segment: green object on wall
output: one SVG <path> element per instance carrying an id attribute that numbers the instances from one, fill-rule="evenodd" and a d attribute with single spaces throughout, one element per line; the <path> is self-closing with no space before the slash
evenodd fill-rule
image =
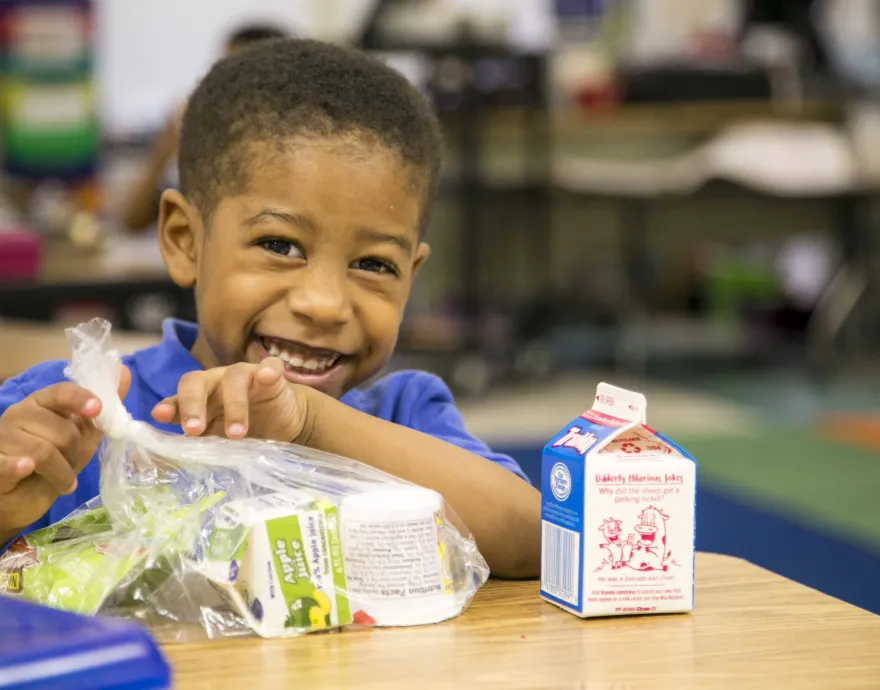
<path id="1" fill-rule="evenodd" d="M 779 296 L 779 287 L 777 279 L 770 268 L 741 257 L 731 257 L 713 266 L 709 284 L 709 297 L 710 311 L 715 318 L 724 321 L 737 321 L 740 315 L 742 305 L 746 302 L 769 302 Z"/>

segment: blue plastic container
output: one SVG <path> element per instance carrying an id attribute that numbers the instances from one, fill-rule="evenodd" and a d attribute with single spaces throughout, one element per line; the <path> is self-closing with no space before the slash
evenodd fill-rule
<path id="1" fill-rule="evenodd" d="M 0 690 L 161 690 L 171 689 L 171 671 L 155 643 L 145 630 L 136 625 L 111 619 L 85 617 L 60 611 L 0 595 Z"/>

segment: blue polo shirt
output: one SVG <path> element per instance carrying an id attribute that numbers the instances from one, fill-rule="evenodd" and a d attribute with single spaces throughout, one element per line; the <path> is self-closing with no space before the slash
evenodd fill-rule
<path id="1" fill-rule="evenodd" d="M 510 457 L 492 452 L 486 445 L 468 433 L 450 391 L 440 378 L 426 372 L 402 371 L 385 376 L 366 388 L 353 390 L 342 397 L 341 401 L 353 408 L 382 419 L 423 432 L 486 458 L 528 481 L 518 464 Z M 176 434 L 182 434 L 180 426 L 160 424 L 151 419 L 151 411 L 159 401 L 176 394 L 179 379 L 186 373 L 203 369 L 190 352 L 197 335 L 197 324 L 168 319 L 164 324 L 162 340 L 159 345 L 139 351 L 122 359 L 131 371 L 131 387 L 124 401 L 125 406 L 134 419 L 147 422 L 157 428 Z M 51 361 L 37 366 L 0 385 L 0 413 L 39 389 L 66 380 L 63 371 L 66 365 L 65 361 Z M 77 507 L 99 494 L 99 463 L 94 459 L 79 475 L 78 487 L 74 494 L 58 498 L 46 515 L 25 532 L 45 527 L 65 517 Z"/>

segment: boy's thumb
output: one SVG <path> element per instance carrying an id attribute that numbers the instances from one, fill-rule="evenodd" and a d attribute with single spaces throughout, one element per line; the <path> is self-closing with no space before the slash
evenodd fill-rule
<path id="1" fill-rule="evenodd" d="M 123 364 L 121 368 L 119 387 L 118 391 L 120 400 L 124 400 L 129 390 L 131 382 L 131 371 Z"/>

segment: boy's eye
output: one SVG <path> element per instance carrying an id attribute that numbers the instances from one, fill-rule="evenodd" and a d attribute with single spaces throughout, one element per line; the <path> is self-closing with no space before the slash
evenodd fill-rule
<path id="1" fill-rule="evenodd" d="M 282 239 L 273 238 L 258 241 L 257 245 L 262 247 L 271 253 L 283 256 L 301 256 L 302 252 L 294 242 Z"/>
<path id="2" fill-rule="evenodd" d="M 354 269 L 364 271 L 397 276 L 399 271 L 396 265 L 389 261 L 376 258 L 364 258 L 356 261 L 351 265 Z"/>

